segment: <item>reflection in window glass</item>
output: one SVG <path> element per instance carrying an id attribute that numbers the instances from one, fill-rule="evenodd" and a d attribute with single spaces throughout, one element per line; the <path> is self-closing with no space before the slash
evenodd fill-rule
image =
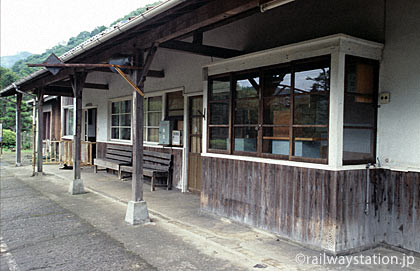
<path id="1" fill-rule="evenodd" d="M 352 161 L 357 160 L 367 160 L 372 159 L 373 148 L 374 134 L 372 129 L 358 129 L 344 128 L 343 149 L 343 160 L 348 160 Z"/>
<path id="2" fill-rule="evenodd" d="M 235 115 L 235 124 L 257 124 L 258 122 L 258 106 L 259 104 L 258 99 L 239 99 L 241 100 L 236 100 Z"/>
<path id="3" fill-rule="evenodd" d="M 210 101 L 221 100 L 225 100 L 229 99 L 230 95 L 230 80 L 229 76 L 224 78 L 216 79 L 210 81 L 209 84 L 209 97 Z"/>
<path id="4" fill-rule="evenodd" d="M 210 133 L 209 140 L 209 148 L 212 149 L 223 150 L 227 150 L 229 145 L 228 144 L 228 137 L 229 131 L 228 133 L 228 128 L 223 128 L 216 127 L 208 129 Z"/>
<path id="5" fill-rule="evenodd" d="M 234 128 L 234 149 L 235 151 L 256 152 L 257 150 L 257 141 L 258 131 L 257 127 L 242 127 L 238 128 Z"/>
<path id="6" fill-rule="evenodd" d="M 324 125 L 328 124 L 329 114 L 329 110 L 328 95 L 299 95 L 294 97 L 294 124 L 303 124 L 307 125 L 311 124 L 313 125 L 324 124 Z"/>
<path id="7" fill-rule="evenodd" d="M 259 85 L 259 78 L 255 76 L 251 75 L 247 76 L 240 76 L 243 77 L 247 78 L 245 79 L 240 79 L 236 81 L 236 89 L 235 98 L 253 98 L 257 97 L 258 93 Z"/>
<path id="8" fill-rule="evenodd" d="M 227 102 L 218 102 L 214 103 L 210 103 L 210 124 L 228 124 L 229 118 L 229 103 Z"/>
<path id="9" fill-rule="evenodd" d="M 329 79 L 330 75 L 329 66 L 319 68 L 301 71 L 295 73 L 295 93 L 311 93 L 316 92 L 329 91 Z"/>
<path id="10" fill-rule="evenodd" d="M 263 153 L 275 154 L 280 155 L 289 155 L 289 127 L 264 127 L 263 130 L 263 150 L 262 148 Z"/>
<path id="11" fill-rule="evenodd" d="M 291 73 L 287 70 L 279 70 L 277 71 L 270 71 L 265 73 L 264 80 L 264 88 L 263 93 L 264 97 L 270 97 L 288 94 L 290 94 L 291 86 Z"/>
<path id="12" fill-rule="evenodd" d="M 317 158 L 327 158 L 328 152 L 328 128 L 308 127 L 303 128 L 294 128 L 294 156 L 300 157 Z"/>
<path id="13" fill-rule="evenodd" d="M 344 115 L 343 160 L 343 164 L 375 162 L 375 156 L 374 149 L 375 143 L 375 136 L 377 106 L 376 99 L 378 76 L 378 62 L 350 56 L 346 56 L 345 73 L 345 78 Z"/>

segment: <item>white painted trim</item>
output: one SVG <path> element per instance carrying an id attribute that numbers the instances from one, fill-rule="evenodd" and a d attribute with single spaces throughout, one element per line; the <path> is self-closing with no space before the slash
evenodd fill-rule
<path id="1" fill-rule="evenodd" d="M 351 170 L 355 170 L 366 169 L 366 164 L 358 165 L 351 165 L 336 167 L 332 167 L 328 165 L 324 164 L 320 164 L 305 162 L 300 162 L 285 160 L 274 159 L 264 158 L 245 156 L 231 155 L 227 154 L 207 153 L 202 153 L 201 156 L 206 157 L 235 160 L 252 162 L 272 164 L 288 166 L 317 169 L 334 171 Z"/>
<path id="2" fill-rule="evenodd" d="M 183 153 L 182 174 L 182 192 L 187 192 L 188 190 L 188 173 L 189 143 L 189 96 L 185 95 L 184 96 L 184 108 L 183 137 Z"/>
<path id="3" fill-rule="evenodd" d="M 185 88 L 183 86 L 179 86 L 181 87 L 178 87 L 167 89 L 156 91 L 149 92 L 145 92 L 145 98 L 151 97 L 162 96 L 167 93 L 173 92 L 182 91 L 184 95 Z"/>
<path id="4" fill-rule="evenodd" d="M 225 73 L 245 70 L 284 63 L 290 62 L 296 60 L 325 55 L 340 51 L 347 54 L 379 60 L 382 55 L 383 44 L 369 41 L 342 34 L 337 34 L 329 36 L 279 47 L 275 48 L 256 52 L 224 60 L 220 60 L 203 67 L 208 68 L 208 75 L 215 75 Z"/>
<path id="5" fill-rule="evenodd" d="M 185 93 L 184 96 L 191 97 L 197 96 L 201 96 L 203 95 L 203 91 L 197 91 L 199 92 Z"/>
<path id="6" fill-rule="evenodd" d="M 344 107 L 344 88 L 345 66 L 345 54 L 342 52 L 335 52 L 331 54 L 330 96 L 329 111 L 329 128 L 328 151 L 328 165 L 333 168 L 338 168 L 342 166 L 343 148 L 343 129 Z"/>
<path id="7" fill-rule="evenodd" d="M 183 150 L 183 148 L 181 147 L 167 147 L 159 145 L 152 144 L 145 142 L 143 142 L 143 146 L 146 147 L 159 148 L 168 149 Z M 99 143 L 114 144 L 128 145 L 132 146 L 132 144 L 131 142 L 127 142 L 117 141 L 119 142 L 113 141 L 98 141 L 100 140 L 96 141 Z"/>

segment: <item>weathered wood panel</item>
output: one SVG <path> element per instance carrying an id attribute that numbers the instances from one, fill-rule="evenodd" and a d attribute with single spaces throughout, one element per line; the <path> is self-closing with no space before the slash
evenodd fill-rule
<path id="1" fill-rule="evenodd" d="M 203 157 L 202 165 L 203 171 L 203 187 L 201 197 L 201 209 L 273 232 L 298 242 L 337 253 L 370 246 L 383 242 L 399 247 L 420 252 L 420 173 L 371 169 L 370 176 L 369 212 L 365 215 L 366 185 L 366 170 L 332 171 L 294 167 L 218 158 Z"/>
<path id="2" fill-rule="evenodd" d="M 53 101 L 52 99 L 52 111 L 51 116 L 52 114 L 51 131 L 51 140 L 60 141 L 61 139 L 61 105 L 59 100 L 58 99 L 54 99 Z"/>

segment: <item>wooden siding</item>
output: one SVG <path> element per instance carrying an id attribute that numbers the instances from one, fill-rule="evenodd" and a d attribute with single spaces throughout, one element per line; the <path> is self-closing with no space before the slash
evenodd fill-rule
<path id="1" fill-rule="evenodd" d="M 147 150 L 172 154 L 173 164 L 172 181 L 173 179 L 173 188 L 176 188 L 177 186 L 181 186 L 182 178 L 182 150 L 178 149 L 162 148 L 156 148 L 148 146 L 144 146 L 144 149 Z M 106 153 L 106 148 L 107 144 L 115 145 L 119 145 L 117 144 L 111 143 L 97 142 L 97 157 L 100 158 L 104 158 Z"/>
<path id="2" fill-rule="evenodd" d="M 281 236 L 307 245 L 336 253 L 376 244 L 382 242 L 420 252 L 419 235 L 419 227 L 420 222 L 419 205 L 420 173 L 405 173 L 380 170 L 371 170 L 371 178 L 370 197 L 372 202 L 368 215 L 364 214 L 366 174 L 365 170 L 339 171 L 339 172 L 226 159 L 203 157 L 203 188 L 201 196 L 201 209 L 208 211 L 275 233 Z M 383 200 L 392 197 L 392 202 Z"/>
<path id="3" fill-rule="evenodd" d="M 51 117 L 52 115 L 51 126 L 51 140 L 61 141 L 61 107 L 60 100 L 56 99 L 52 101 L 52 110 Z"/>

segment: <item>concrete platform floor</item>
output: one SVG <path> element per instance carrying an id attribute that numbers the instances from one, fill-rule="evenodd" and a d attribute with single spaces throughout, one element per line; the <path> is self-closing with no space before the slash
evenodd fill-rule
<path id="1" fill-rule="evenodd" d="M 323 260 L 324 256 L 322 252 L 309 249 L 280 238 L 274 234 L 234 222 L 227 219 L 200 211 L 200 199 L 198 195 L 160 188 L 153 192 L 150 191 L 150 185 L 144 184 L 144 198 L 147 203 L 152 222 L 166 228 L 169 232 L 200 249 L 206 254 L 221 260 L 232 261 L 242 266 L 244 270 L 256 270 L 260 269 L 267 270 L 335 270 L 339 269 L 354 270 L 395 270 L 404 267 L 402 262 L 398 264 L 368 264 L 364 265 L 358 264 L 327 264 L 317 263 L 317 259 Z M 118 180 L 117 176 L 103 171 L 95 174 L 92 168 L 82 168 L 82 177 L 87 191 L 98 195 L 125 207 L 131 196 L 131 180 L 124 181 Z M 40 179 L 53 182 L 66 190 L 73 177 L 73 170 L 63 170 L 57 165 L 44 165 L 45 176 L 35 177 Z M 378 247 L 370 250 L 348 256 L 372 257 L 377 255 L 381 257 L 394 256 L 407 260 L 405 253 L 382 247 Z M 26 177 L 30 175 L 33 167 L 27 165 L 18 168 L 10 166 L 11 158 L 3 155 L 3 161 L 8 161 L 7 170 L 17 177 Z M 407 268 L 402 268 L 408 270 L 420 270 L 420 257 L 407 253 L 414 263 Z M 302 265 L 302 256 L 305 260 Z M 314 264 L 308 264 L 309 260 Z M 5 168 L 5 163 L 1 166 Z"/>

